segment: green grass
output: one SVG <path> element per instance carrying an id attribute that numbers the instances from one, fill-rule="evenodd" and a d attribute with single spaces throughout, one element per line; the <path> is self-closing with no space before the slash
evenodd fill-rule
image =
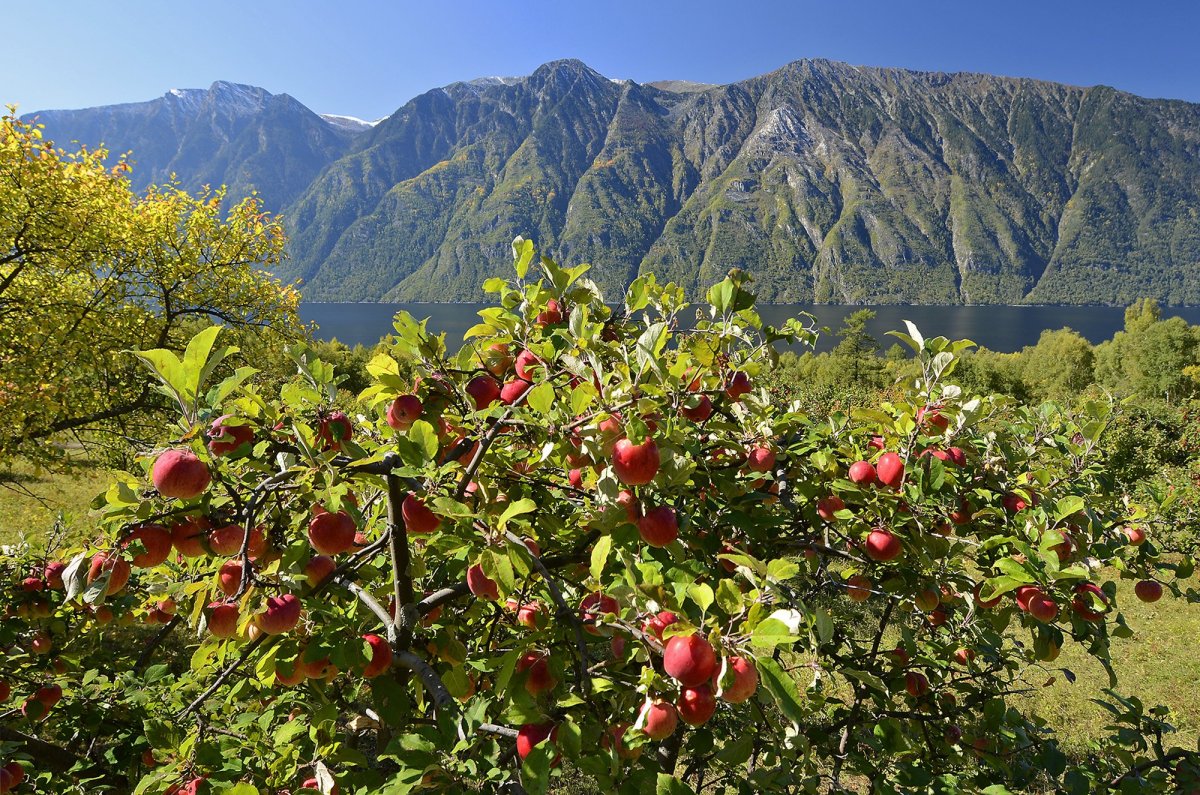
<path id="1" fill-rule="evenodd" d="M 86 534 L 90 528 L 88 505 L 95 495 L 104 490 L 110 482 L 106 470 L 83 465 L 68 473 L 40 472 L 22 463 L 12 468 L 0 471 L 0 544 L 14 544 L 26 537 L 32 541 L 44 538 L 61 517 L 67 529 L 73 534 Z"/>

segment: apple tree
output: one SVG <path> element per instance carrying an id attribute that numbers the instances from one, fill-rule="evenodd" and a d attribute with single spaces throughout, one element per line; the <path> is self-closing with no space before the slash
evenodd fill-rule
<path id="1" fill-rule="evenodd" d="M 886 402 L 822 416 L 804 413 L 764 387 L 779 342 L 813 341 L 810 318 L 771 328 L 760 322 L 746 275 L 735 270 L 691 308 L 678 287 L 640 276 L 614 308 L 580 267 L 562 268 L 515 240 L 515 278 L 485 284 L 496 300 L 456 350 L 403 312 L 356 405 L 340 405 L 333 368 L 297 348 L 297 379 L 266 395 L 245 369 L 209 385 L 220 362 L 238 357 L 213 328 L 195 337 L 181 356 L 159 349 L 139 353 L 181 418 L 144 457 L 142 470 L 120 478 L 95 502 L 95 537 L 17 548 L 5 558 L 1 751 L 22 773 L 17 791 L 174 793 L 639 792 L 831 792 L 997 792 L 1039 786 L 1075 792 L 1195 785 L 1195 753 L 1170 746 L 1168 716 L 1112 691 L 1115 734 L 1089 759 L 1067 758 L 1042 720 L 1022 713 L 1011 697 L 1053 675 L 1060 648 L 1077 643 L 1105 663 L 1111 643 L 1133 634 L 1119 608 L 1124 599 L 1190 596 L 1191 565 L 1158 544 L 1157 515 L 1108 491 L 1098 446 L 1111 406 L 1095 401 L 1075 411 L 965 394 L 950 378 L 965 343 L 901 332 L 921 371 Z"/>

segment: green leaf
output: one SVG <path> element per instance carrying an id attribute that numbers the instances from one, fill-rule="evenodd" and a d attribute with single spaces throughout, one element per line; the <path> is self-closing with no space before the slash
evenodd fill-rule
<path id="1" fill-rule="evenodd" d="M 517 516 L 532 512 L 536 510 L 538 506 L 534 500 L 530 498 L 523 498 L 510 504 L 501 516 L 499 520 L 499 529 L 504 530 L 510 520 Z"/>
<path id="2" fill-rule="evenodd" d="M 656 784 L 655 795 L 695 795 L 693 789 L 684 782 L 666 773 L 658 773 Z"/>
<path id="3" fill-rule="evenodd" d="M 485 574 L 496 582 L 502 597 L 512 592 L 515 588 L 515 577 L 512 564 L 508 556 L 491 549 L 487 549 L 481 554 L 480 563 Z"/>
<path id="4" fill-rule="evenodd" d="M 555 392 L 553 385 L 549 382 L 544 382 L 529 390 L 526 394 L 525 401 L 528 406 L 540 414 L 545 415 L 549 414 L 554 402 Z"/>
<path id="5" fill-rule="evenodd" d="M 716 600 L 719 607 L 729 615 L 735 615 L 741 612 L 743 605 L 743 594 L 731 580 L 726 578 L 719 581 L 716 593 Z"/>
<path id="6" fill-rule="evenodd" d="M 514 260 L 514 266 L 518 279 L 524 279 L 528 272 L 529 267 L 532 262 L 534 255 L 534 243 L 519 236 L 512 241 L 512 248 Z"/>
<path id="7" fill-rule="evenodd" d="M 827 644 L 832 640 L 835 628 L 831 613 L 827 608 L 818 608 L 813 612 L 814 626 L 819 641 L 823 644 Z"/>
<path id="8" fill-rule="evenodd" d="M 796 724 L 803 724 L 807 719 L 807 712 L 795 683 L 789 675 L 772 659 L 768 657 L 757 658 L 756 665 L 763 685 L 772 696 L 783 715 Z"/>
<path id="9" fill-rule="evenodd" d="M 800 569 L 799 565 L 790 560 L 781 558 L 770 561 L 767 565 L 767 572 L 768 578 L 778 581 L 785 581 L 794 577 L 799 573 Z"/>
<path id="10" fill-rule="evenodd" d="M 592 577 L 599 580 L 610 554 L 612 546 L 612 537 L 608 535 L 604 535 L 599 538 L 591 551 L 589 572 Z"/>
<path id="11" fill-rule="evenodd" d="M 767 618 L 757 625 L 752 632 L 750 640 L 751 645 L 757 648 L 772 649 L 778 646 L 790 646 L 799 639 L 784 622 L 775 618 Z"/>
<path id="12" fill-rule="evenodd" d="M 708 608 L 713 604 L 714 598 L 714 593 L 712 589 L 709 585 L 702 583 L 697 583 L 688 587 L 687 592 L 689 597 L 701 608 L 702 612 L 707 612 Z"/>
<path id="13" fill-rule="evenodd" d="M 635 359 L 638 364 L 638 373 L 644 373 L 648 370 L 653 370 L 658 373 L 662 373 L 661 353 L 667 341 L 668 336 L 666 322 L 657 322 L 649 326 L 637 340 L 635 348 Z"/>
<path id="14" fill-rule="evenodd" d="M 407 438 L 415 444 L 427 460 L 434 460 L 438 454 L 439 446 L 438 436 L 432 425 L 424 420 L 416 420 L 407 432 Z"/>

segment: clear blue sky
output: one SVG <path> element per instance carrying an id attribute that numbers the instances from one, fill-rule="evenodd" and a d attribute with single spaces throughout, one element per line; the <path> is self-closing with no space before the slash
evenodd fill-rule
<path id="1" fill-rule="evenodd" d="M 234 0 L 11 3 L 3 11 L 5 33 L 0 50 L 0 104 L 19 102 L 22 113 L 45 108 L 70 108 L 154 98 L 170 88 L 205 87 L 218 78 L 291 94 L 317 112 L 346 114 L 371 119 L 387 115 L 421 91 L 478 75 L 525 75 L 547 60 L 577 57 L 608 76 L 646 81 L 671 78 L 723 83 L 759 74 L 804 57 L 824 57 L 859 64 L 1028 76 L 1080 85 L 1105 84 L 1143 95 L 1200 101 L 1200 3 L 1196 0 L 856 0 L 724 0 L 581 1 L 575 0 L 395 0 L 391 2 Z"/>

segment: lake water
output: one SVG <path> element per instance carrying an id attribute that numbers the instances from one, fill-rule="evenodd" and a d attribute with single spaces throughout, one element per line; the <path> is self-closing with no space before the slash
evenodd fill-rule
<path id="1" fill-rule="evenodd" d="M 995 351 L 1011 352 L 1036 343 L 1043 330 L 1070 327 L 1094 343 L 1108 339 L 1125 324 L 1123 307 L 1077 306 L 899 306 L 791 305 L 758 305 L 763 321 L 775 326 L 802 311 L 816 316 L 819 325 L 837 331 L 846 316 L 865 307 L 878 313 L 867 328 L 886 350 L 893 340 L 885 335 L 888 330 L 903 330 L 905 318 L 914 322 L 926 337 L 942 335 L 952 339 L 966 338 Z M 477 312 L 487 304 L 456 304 L 304 303 L 299 307 L 302 320 L 317 324 L 316 337 L 323 339 L 335 338 L 347 344 L 373 345 L 392 330 L 392 316 L 405 309 L 418 319 L 429 318 L 429 328 L 436 333 L 446 332 L 448 344 L 453 350 L 465 331 L 478 322 Z M 1163 316 L 1179 315 L 1192 325 L 1200 324 L 1200 307 L 1165 307 Z M 822 334 L 818 350 L 828 350 L 837 340 L 832 334 Z"/>

